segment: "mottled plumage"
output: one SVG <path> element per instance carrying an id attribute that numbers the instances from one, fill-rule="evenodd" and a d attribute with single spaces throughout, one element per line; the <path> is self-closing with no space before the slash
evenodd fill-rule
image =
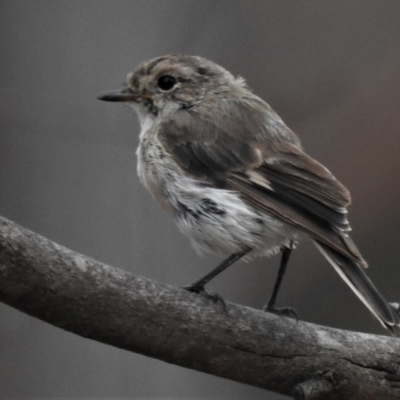
<path id="1" fill-rule="evenodd" d="M 350 230 L 346 208 L 351 202 L 348 190 L 324 167 L 303 151 L 299 139 L 284 123 L 268 104 L 251 92 L 242 78 L 236 78 L 223 68 L 201 57 L 170 55 L 143 63 L 128 77 L 126 89 L 104 95 L 102 100 L 130 102 L 137 113 L 141 124 L 140 143 L 138 150 L 138 173 L 141 181 L 165 210 L 172 213 L 180 229 L 190 239 L 196 250 L 227 255 L 236 254 L 250 256 L 273 254 L 305 235 L 309 236 L 338 272 L 383 325 L 394 333 L 399 324 L 399 318 L 378 292 L 362 270 L 367 265 L 348 234 Z"/>

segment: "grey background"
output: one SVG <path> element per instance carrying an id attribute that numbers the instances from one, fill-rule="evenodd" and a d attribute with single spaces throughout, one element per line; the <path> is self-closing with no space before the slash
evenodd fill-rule
<path id="1" fill-rule="evenodd" d="M 0 5 L 0 189 L 0 214 L 70 248 L 117 267 L 167 283 L 180 286 L 187 284 L 206 272 L 220 260 L 214 257 L 198 258 L 174 225 L 140 185 L 136 176 L 135 150 L 138 140 L 138 123 L 128 107 L 96 101 L 96 95 L 120 86 L 129 70 L 142 60 L 169 53 L 185 53 L 202 55 L 245 77 L 257 93 L 269 101 L 285 120 L 301 137 L 308 152 L 327 166 L 351 189 L 353 197 L 350 218 L 354 231 L 353 236 L 370 265 L 369 275 L 389 300 L 400 299 L 399 239 L 400 125 L 400 2 L 396 0 L 356 1 L 234 0 L 37 1 L 1 0 Z M 75 336 L 0 305 L 0 397 L 172 397 L 259 398 L 277 400 L 285 397 L 135 355 Z M 309 243 L 302 243 L 295 252 L 278 304 L 294 306 L 305 320 L 336 327 L 378 333 L 384 332 L 365 308 Z M 269 295 L 278 265 L 276 258 L 259 260 L 249 265 L 239 263 L 209 286 L 231 301 L 260 308 Z"/>

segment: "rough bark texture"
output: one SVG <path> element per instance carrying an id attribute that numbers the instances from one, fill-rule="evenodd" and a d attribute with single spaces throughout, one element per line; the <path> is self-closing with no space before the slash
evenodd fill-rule
<path id="1" fill-rule="evenodd" d="M 302 399 L 359 400 L 400 399 L 400 340 L 394 338 L 344 331 L 292 320 L 234 304 L 228 303 L 228 313 L 221 312 L 221 306 L 201 296 L 173 287 L 155 282 L 100 263 L 56 244 L 5 219 L 0 217 L 0 301 L 61 328 L 88 338 L 175 364 Z"/>

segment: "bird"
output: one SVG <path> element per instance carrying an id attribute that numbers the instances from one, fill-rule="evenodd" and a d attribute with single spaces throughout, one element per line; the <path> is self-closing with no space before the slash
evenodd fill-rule
<path id="1" fill-rule="evenodd" d="M 400 318 L 394 307 L 386 301 L 365 273 L 367 263 L 348 234 L 351 230 L 347 217 L 347 208 L 351 202 L 350 192 L 334 176 L 330 171 L 304 151 L 299 138 L 283 121 L 270 105 L 253 92 L 242 77 L 233 75 L 225 68 L 203 57 L 190 55 L 170 54 L 142 62 L 128 75 L 124 87 L 101 95 L 97 99 L 114 102 L 124 102 L 132 106 L 140 122 L 139 145 L 137 149 L 137 172 L 140 180 L 164 210 L 172 215 L 179 229 L 190 241 L 196 251 L 224 256 L 224 261 L 203 277 L 184 289 L 213 297 L 205 288 L 207 283 L 239 259 L 250 260 L 258 256 L 282 255 L 277 278 L 270 298 L 264 310 L 288 316 L 298 316 L 291 307 L 276 308 L 276 300 L 293 248 L 301 239 L 308 237 L 379 322 L 394 336 L 400 333 Z M 217 294 L 213 299 L 222 299 Z"/>

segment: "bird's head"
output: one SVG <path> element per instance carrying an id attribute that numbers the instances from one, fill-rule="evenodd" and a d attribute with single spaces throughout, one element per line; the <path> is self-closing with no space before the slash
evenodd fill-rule
<path id="1" fill-rule="evenodd" d="M 194 106 L 205 98 L 209 98 L 228 95 L 233 91 L 243 89 L 245 85 L 243 79 L 234 77 L 231 73 L 220 66 L 202 57 L 181 55 L 167 55 L 141 63 L 134 71 L 128 74 L 125 88 L 107 93 L 99 97 L 100 100 L 108 101 L 129 102 L 139 114 L 151 114 L 155 117 L 160 113 L 166 115 L 181 108 L 188 109 Z"/>

